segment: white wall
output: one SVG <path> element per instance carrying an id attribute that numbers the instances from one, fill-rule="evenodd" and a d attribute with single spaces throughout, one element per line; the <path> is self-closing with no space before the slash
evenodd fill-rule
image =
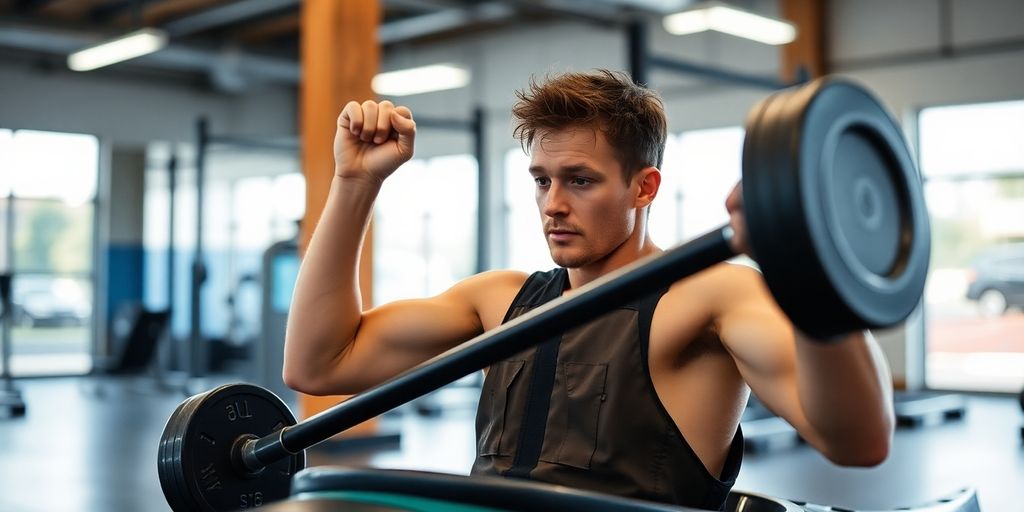
<path id="1" fill-rule="evenodd" d="M 263 89 L 237 96 L 209 92 L 206 88 L 175 83 L 162 83 L 153 79 L 131 78 L 109 73 L 78 73 L 62 70 L 47 70 L 21 63 L 0 60 L 0 125 L 7 128 L 34 129 L 96 134 L 103 143 L 115 146 L 144 147 L 148 142 L 156 140 L 193 142 L 195 119 L 202 115 L 209 116 L 212 129 L 219 132 L 268 136 L 294 134 L 296 129 L 295 91 L 291 89 Z"/>

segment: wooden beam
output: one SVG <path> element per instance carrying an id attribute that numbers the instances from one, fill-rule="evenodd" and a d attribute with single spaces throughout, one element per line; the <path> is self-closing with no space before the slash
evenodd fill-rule
<path id="1" fill-rule="evenodd" d="M 801 78 L 813 79 L 828 74 L 825 41 L 825 19 L 826 9 L 825 0 L 782 0 L 780 5 L 782 17 L 795 24 L 797 29 L 797 40 L 782 47 L 782 80 L 787 83 L 792 83 Z"/>
<path id="2" fill-rule="evenodd" d="M 302 223 L 299 251 L 304 251 L 323 209 L 334 174 L 333 143 L 337 118 L 342 107 L 350 100 L 362 101 L 375 98 L 370 82 L 379 69 L 380 51 L 377 34 L 381 13 L 379 0 L 342 1 L 334 0 L 303 0 L 301 12 L 301 46 L 302 82 L 300 88 L 299 122 L 302 151 L 302 164 L 306 179 L 306 213 Z M 364 245 L 359 271 L 364 307 L 372 306 L 372 227 Z M 338 402 L 341 397 L 303 397 L 301 401 L 303 417 L 308 417 Z M 377 429 L 374 421 L 348 431 L 346 435 L 367 435 Z"/>

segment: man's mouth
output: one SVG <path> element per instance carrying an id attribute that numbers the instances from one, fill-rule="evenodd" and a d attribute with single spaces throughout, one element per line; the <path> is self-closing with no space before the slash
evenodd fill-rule
<path id="1" fill-rule="evenodd" d="M 552 229 L 547 232 L 549 238 L 553 241 L 559 242 L 562 241 L 567 241 L 574 237 L 579 235 L 579 233 L 570 230 L 558 229 Z"/>

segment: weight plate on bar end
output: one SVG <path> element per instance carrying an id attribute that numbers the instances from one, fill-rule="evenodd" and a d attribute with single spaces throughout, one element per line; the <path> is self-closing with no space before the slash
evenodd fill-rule
<path id="1" fill-rule="evenodd" d="M 231 384 L 194 396 L 181 404 L 168 421 L 161 439 L 158 466 L 162 488 L 171 508 L 176 511 L 224 511 L 250 508 L 287 498 L 290 492 L 291 477 L 305 466 L 305 453 L 296 454 L 276 462 L 254 474 L 249 474 L 238 468 L 232 458 L 232 445 L 243 437 L 261 437 L 295 424 L 296 420 L 284 402 L 270 391 L 249 384 Z"/>
<path id="2" fill-rule="evenodd" d="M 777 301 L 797 327 L 815 338 L 826 338 L 859 329 L 891 326 L 905 319 L 920 302 L 930 258 L 930 229 L 920 180 L 898 126 L 874 96 L 858 85 L 843 80 L 821 79 L 804 86 L 785 90 L 764 99 L 748 119 L 743 158 L 744 202 L 752 250 Z"/>

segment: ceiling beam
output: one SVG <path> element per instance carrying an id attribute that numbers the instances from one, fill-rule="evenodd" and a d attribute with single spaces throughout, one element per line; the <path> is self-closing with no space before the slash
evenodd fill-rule
<path id="1" fill-rule="evenodd" d="M 206 10 L 164 24 L 163 28 L 168 31 L 171 37 L 180 37 L 220 27 L 239 23 L 253 18 L 286 11 L 297 10 L 300 4 L 300 0 L 243 0 Z"/>
<path id="2" fill-rule="evenodd" d="M 463 9 L 454 8 L 384 23 L 378 29 L 378 40 L 380 44 L 387 45 L 458 29 L 481 23 L 494 23 L 504 21 L 512 18 L 518 13 L 515 8 L 502 2 L 493 1 L 479 4 Z"/>

